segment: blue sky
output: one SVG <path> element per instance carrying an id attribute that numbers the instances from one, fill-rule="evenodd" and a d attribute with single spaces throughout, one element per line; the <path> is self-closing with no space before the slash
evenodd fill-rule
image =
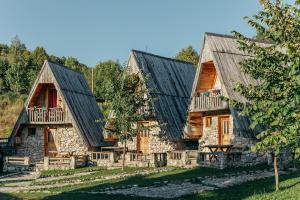
<path id="1" fill-rule="evenodd" d="M 48 53 L 60 56 L 73 56 L 89 66 L 93 66 L 99 61 L 110 59 L 118 59 L 122 63 L 127 60 L 130 49 L 137 49 L 169 57 L 173 57 L 181 48 L 191 45 L 199 52 L 201 47 L 204 32 L 214 32 L 228 34 L 233 30 L 239 31 L 249 36 L 253 36 L 254 32 L 242 18 L 256 13 L 260 8 L 257 0 L 146 0 L 49 0 L 0 0 L 0 43 L 9 44 L 12 38 L 17 34 L 30 50 L 38 46 L 44 46 Z"/>

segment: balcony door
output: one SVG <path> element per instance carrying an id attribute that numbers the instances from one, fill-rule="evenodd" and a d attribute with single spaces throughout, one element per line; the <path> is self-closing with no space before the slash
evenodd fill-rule
<path id="1" fill-rule="evenodd" d="M 142 153 L 147 155 L 148 153 L 149 155 L 150 147 L 149 140 L 150 142 L 149 135 L 149 130 L 144 130 L 140 132 L 137 136 L 137 151 L 142 152 Z M 149 126 L 149 123 L 143 123 L 143 126 Z"/>
<path id="2" fill-rule="evenodd" d="M 221 145 L 226 145 L 230 144 L 229 129 L 230 131 L 230 120 L 229 116 L 221 116 L 223 117 L 219 117 L 218 122 L 218 126 L 219 143 Z"/>
<path id="3" fill-rule="evenodd" d="M 48 92 L 48 106 L 49 108 L 53 108 L 57 107 L 57 93 L 56 89 L 49 89 Z"/>

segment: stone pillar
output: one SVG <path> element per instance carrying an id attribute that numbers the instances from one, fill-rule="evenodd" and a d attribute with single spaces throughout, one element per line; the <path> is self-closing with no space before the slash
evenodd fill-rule
<path id="1" fill-rule="evenodd" d="M 49 157 L 44 157 L 44 170 L 48 170 L 49 168 Z"/>
<path id="2" fill-rule="evenodd" d="M 70 167 L 71 169 L 75 169 L 76 165 L 76 161 L 75 156 L 71 156 L 70 159 Z"/>
<path id="3" fill-rule="evenodd" d="M 29 165 L 29 159 L 30 161 L 29 157 L 24 157 L 24 165 L 30 166 Z"/>

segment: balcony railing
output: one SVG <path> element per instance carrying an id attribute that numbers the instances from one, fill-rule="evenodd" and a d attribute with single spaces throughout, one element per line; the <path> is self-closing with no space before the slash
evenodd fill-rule
<path id="1" fill-rule="evenodd" d="M 137 112 L 139 115 L 143 115 L 144 116 L 149 117 L 153 115 L 153 112 L 150 106 L 146 105 L 147 106 L 143 106 L 137 110 Z"/>
<path id="2" fill-rule="evenodd" d="M 57 108 L 36 107 L 31 107 L 33 108 L 28 108 L 28 119 L 29 123 L 61 123 L 65 122 L 65 114 L 62 108 L 57 107 Z"/>
<path id="3" fill-rule="evenodd" d="M 192 98 L 192 111 L 195 112 L 204 111 L 208 111 L 219 110 L 228 109 L 228 104 L 226 101 L 222 101 L 220 97 L 222 96 L 222 92 L 219 90 L 215 90 L 217 91 L 209 92 L 203 92 L 199 94 L 198 94 Z"/>

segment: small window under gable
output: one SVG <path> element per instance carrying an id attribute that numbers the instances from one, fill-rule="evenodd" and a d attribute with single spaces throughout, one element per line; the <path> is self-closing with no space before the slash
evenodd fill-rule
<path id="1" fill-rule="evenodd" d="M 30 136 L 34 137 L 36 134 L 36 128 L 28 128 L 28 136 Z"/>

